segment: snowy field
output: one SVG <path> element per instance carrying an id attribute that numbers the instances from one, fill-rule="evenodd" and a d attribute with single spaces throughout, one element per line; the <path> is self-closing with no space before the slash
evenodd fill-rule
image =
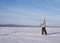
<path id="1" fill-rule="evenodd" d="M 60 28 L 46 28 L 46 29 L 48 33 L 48 35 L 41 35 L 41 28 L 39 27 L 0 27 L 0 43 L 60 43 Z"/>

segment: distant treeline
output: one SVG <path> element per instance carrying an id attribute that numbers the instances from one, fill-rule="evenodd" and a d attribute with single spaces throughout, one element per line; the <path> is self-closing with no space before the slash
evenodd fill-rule
<path id="1" fill-rule="evenodd" d="M 36 26 L 26 25 L 22 25 L 10 24 L 0 24 L 0 27 L 39 27 L 41 26 Z"/>
<path id="2" fill-rule="evenodd" d="M 0 27 L 42 27 L 40 26 L 36 26 L 26 25 L 22 25 L 10 24 L 0 24 Z M 55 28 L 59 27 L 60 29 L 60 26 L 45 26 L 48 27 L 57 27 Z"/>

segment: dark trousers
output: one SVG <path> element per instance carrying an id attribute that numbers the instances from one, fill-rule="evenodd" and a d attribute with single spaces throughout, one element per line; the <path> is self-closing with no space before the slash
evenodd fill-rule
<path id="1" fill-rule="evenodd" d="M 45 32 L 45 35 L 47 35 L 47 31 L 46 31 L 45 27 L 42 27 L 42 36 Z"/>

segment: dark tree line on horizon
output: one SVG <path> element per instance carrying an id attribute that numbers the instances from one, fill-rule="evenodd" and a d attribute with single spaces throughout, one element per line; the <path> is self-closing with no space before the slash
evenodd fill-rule
<path id="1" fill-rule="evenodd" d="M 40 27 L 42 26 L 37 26 L 27 25 L 23 25 L 11 24 L 0 24 L 0 27 Z M 57 27 L 55 28 L 59 27 L 60 29 L 60 26 L 45 26 L 48 27 Z"/>

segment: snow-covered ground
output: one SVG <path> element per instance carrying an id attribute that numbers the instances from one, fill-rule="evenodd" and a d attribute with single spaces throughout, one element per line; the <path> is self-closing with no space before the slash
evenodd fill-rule
<path id="1" fill-rule="evenodd" d="M 41 35 L 41 28 L 39 27 L 0 27 L 0 43 L 60 43 L 60 28 L 46 28 L 46 29 L 48 33 L 48 35 Z"/>

